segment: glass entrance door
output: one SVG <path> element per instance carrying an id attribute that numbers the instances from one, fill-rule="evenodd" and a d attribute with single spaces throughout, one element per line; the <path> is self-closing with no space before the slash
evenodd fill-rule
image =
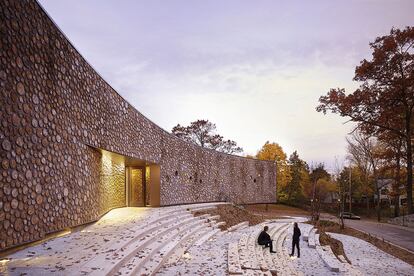
<path id="1" fill-rule="evenodd" d="M 129 200 L 129 204 L 127 205 L 134 207 L 141 207 L 145 206 L 145 168 L 135 167 L 129 167 Z"/>

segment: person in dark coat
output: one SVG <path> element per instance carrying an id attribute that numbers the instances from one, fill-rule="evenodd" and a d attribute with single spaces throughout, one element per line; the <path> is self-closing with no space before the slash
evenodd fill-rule
<path id="1" fill-rule="evenodd" d="M 295 255 L 294 254 L 295 245 L 297 248 L 298 254 L 298 258 L 300 258 L 300 249 L 299 244 L 301 233 L 301 232 L 298 226 L 297 222 L 295 222 L 294 225 L 292 241 L 292 253 L 289 255 L 291 256 Z"/>
<path id="2" fill-rule="evenodd" d="M 275 253 L 277 252 L 273 251 L 273 244 L 271 239 L 268 233 L 267 234 L 268 228 L 268 226 L 264 226 L 264 230 L 259 234 L 258 239 L 258 244 L 260 245 L 264 245 L 265 247 L 269 247 L 271 253 Z"/>

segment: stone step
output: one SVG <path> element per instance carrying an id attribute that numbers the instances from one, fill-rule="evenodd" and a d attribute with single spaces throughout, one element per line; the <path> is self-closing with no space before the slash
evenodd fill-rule
<path id="1" fill-rule="evenodd" d="M 264 258 L 268 266 L 268 269 L 272 272 L 276 272 L 282 268 L 275 264 L 273 257 L 274 253 L 270 253 L 269 247 L 264 249 L 262 249 Z M 284 226 L 285 228 L 286 224 L 277 224 L 277 225 L 271 228 L 270 229 L 269 234 L 270 236 L 273 241 L 273 250 L 275 251 L 277 250 L 276 245 L 276 241 L 280 235 L 280 231 Z"/>
<path id="2" fill-rule="evenodd" d="M 94 247 L 93 244 L 86 248 L 82 246 L 73 246 L 69 244 L 67 249 L 70 250 L 70 254 L 76 256 L 75 259 L 79 256 L 78 260 L 74 259 L 70 260 L 63 260 L 61 264 L 72 263 L 76 262 L 78 269 L 97 259 L 102 259 L 102 256 L 115 251 L 127 243 L 136 236 L 141 234 L 142 228 L 145 228 L 153 224 L 160 223 L 164 220 L 179 214 L 190 214 L 182 210 L 174 211 L 170 211 L 165 214 L 152 210 L 147 213 L 147 217 L 152 217 L 152 219 L 147 219 L 139 217 L 130 221 L 138 226 L 126 230 L 121 224 L 119 228 L 118 226 L 119 232 L 115 239 L 113 232 L 105 231 L 106 227 L 100 226 L 98 229 L 97 225 L 91 225 L 78 232 L 72 233 L 70 238 L 78 240 L 88 240 L 93 239 L 97 241 L 101 241 L 105 243 L 105 247 Z M 100 225 L 105 224 L 104 220 L 99 222 Z"/>
<path id="3" fill-rule="evenodd" d="M 94 275 L 111 274 L 118 270 L 122 265 L 136 254 L 140 250 L 145 247 L 149 244 L 153 242 L 156 237 L 165 235 L 171 231 L 180 227 L 185 224 L 195 222 L 199 222 L 200 220 L 192 216 L 187 213 L 186 218 L 177 220 L 176 218 L 172 218 L 168 221 L 163 223 L 163 226 L 156 226 L 150 231 L 144 231 L 147 233 L 144 235 L 140 235 L 134 238 L 134 240 L 116 251 L 110 253 L 111 255 L 104 256 L 103 261 L 101 258 L 92 264 L 88 264 L 86 267 L 93 271 L 89 275 Z M 86 269 L 83 267 L 83 271 Z"/>
<path id="4" fill-rule="evenodd" d="M 316 246 L 320 246 L 320 234 L 315 234 L 315 244 Z"/>
<path id="5" fill-rule="evenodd" d="M 216 220 L 220 219 L 220 215 L 213 215 L 215 216 L 211 216 L 210 219 L 212 220 Z"/>
<path id="6" fill-rule="evenodd" d="M 313 229 L 313 225 L 308 231 L 304 231 L 302 239 L 304 240 L 302 241 L 308 241 L 310 233 L 314 228 Z"/>
<path id="7" fill-rule="evenodd" d="M 200 247 L 202 244 L 215 235 L 220 232 L 220 229 L 215 229 L 211 227 L 206 227 L 204 231 L 200 231 L 192 235 L 188 240 L 183 242 L 179 247 L 175 249 L 175 251 L 169 258 L 167 262 L 169 264 L 176 264 L 181 258 L 188 248 L 193 247 Z M 207 222 L 206 225 L 207 226 L 208 226 Z"/>
<path id="8" fill-rule="evenodd" d="M 215 235 L 220 232 L 220 229 L 210 229 L 209 231 L 194 243 L 194 247 L 195 246 L 199 247 L 200 246 L 205 242 L 211 238 Z"/>
<path id="9" fill-rule="evenodd" d="M 268 270 L 268 265 L 264 257 L 263 251 L 265 250 L 269 250 L 269 248 L 265 248 L 264 250 L 263 246 L 259 245 L 257 241 L 259 235 L 263 229 L 261 228 L 252 233 L 252 238 L 251 240 L 254 244 L 255 257 L 257 261 L 259 268 L 263 270 Z"/>
<path id="10" fill-rule="evenodd" d="M 222 222 L 219 222 L 215 224 L 217 228 L 218 227 L 221 226 L 226 225 L 226 222 L 224 221 L 220 221 Z"/>
<path id="11" fill-rule="evenodd" d="M 228 259 L 227 257 L 228 263 L 228 270 L 229 274 L 236 274 L 238 275 L 243 274 L 243 271 L 241 267 L 239 256 L 238 248 L 238 244 L 236 243 L 229 243 L 228 246 Z"/>
<path id="12" fill-rule="evenodd" d="M 341 263 L 336 257 L 329 246 L 316 246 L 316 250 L 318 253 L 320 257 L 328 268 L 332 271 L 334 272 L 338 272 L 340 271 Z"/>
<path id="13" fill-rule="evenodd" d="M 242 222 L 238 224 L 232 226 L 227 229 L 228 232 L 231 232 L 245 228 L 249 226 L 249 222 L 247 221 L 243 221 L 245 222 Z"/>
<path id="14" fill-rule="evenodd" d="M 182 233 L 192 228 L 195 228 L 203 223 L 203 221 L 193 217 L 194 220 L 181 223 L 178 227 L 170 228 L 162 234 L 157 235 L 157 238 L 152 238 L 150 242 L 146 243 L 145 247 L 140 246 L 139 248 L 135 250 L 125 258 L 113 269 L 109 273 L 109 275 L 115 275 L 119 274 L 124 275 L 135 275 L 138 270 L 142 268 L 143 264 L 145 264 L 148 260 L 152 258 L 155 253 L 163 247 L 170 241 Z"/>
<path id="15" fill-rule="evenodd" d="M 247 245 L 247 249 L 249 253 L 249 257 L 251 258 L 250 263 L 251 263 L 251 267 L 249 268 L 256 269 L 260 269 L 260 260 L 257 259 L 256 252 L 256 246 L 258 234 L 260 233 L 259 230 L 262 230 L 260 229 L 258 230 L 256 230 L 249 235 L 248 238 Z"/>
<path id="16" fill-rule="evenodd" d="M 309 232 L 308 245 L 311 248 L 316 248 L 316 244 L 315 237 L 317 229 L 315 228 L 311 228 L 313 229 Z"/>
<path id="17" fill-rule="evenodd" d="M 204 218 L 208 218 L 210 219 L 213 217 L 209 214 L 204 214 L 197 217 L 202 219 Z"/>
<path id="18" fill-rule="evenodd" d="M 247 234 L 243 234 L 240 238 L 238 242 L 238 249 L 240 261 L 240 264 L 242 268 L 250 268 L 252 267 L 251 260 L 247 245 L 249 235 Z"/>
<path id="19" fill-rule="evenodd" d="M 152 257 L 148 257 L 146 263 L 142 264 L 130 274 L 132 275 L 153 275 L 158 272 L 158 271 L 169 257 L 170 257 L 179 246 L 184 243 L 197 233 L 206 230 L 207 226 L 206 224 L 202 224 L 195 227 L 192 227 L 185 231 L 184 231 L 171 240 L 164 246 L 160 249 L 152 254 Z"/>
<path id="20" fill-rule="evenodd" d="M 284 269 L 278 271 L 278 275 L 300 275 L 300 274 L 292 265 L 289 259 L 288 251 L 287 253 L 285 249 L 284 251 L 283 245 L 286 239 L 287 235 L 287 231 L 289 227 L 291 227 L 292 226 L 288 224 L 287 226 L 283 227 L 279 236 L 277 240 L 277 254 L 276 252 L 277 257 L 281 264 Z M 275 258 L 272 259 L 275 260 Z"/>
<path id="21" fill-rule="evenodd" d="M 206 206 L 193 208 L 189 208 L 189 211 L 193 213 L 196 212 L 203 211 L 207 211 L 217 209 L 217 206 L 213 205 L 211 206 Z"/>
<path id="22" fill-rule="evenodd" d="M 181 211 L 174 213 L 179 215 L 172 217 L 170 212 L 169 215 L 161 216 L 152 219 L 148 221 L 144 224 L 139 224 L 133 229 L 137 228 L 139 229 L 135 232 L 128 231 L 130 238 L 127 242 L 123 243 L 119 242 L 120 238 L 112 240 L 110 245 L 105 247 L 101 252 L 97 251 L 96 257 L 85 263 L 78 269 L 81 271 L 91 271 L 91 275 L 99 275 L 100 269 L 97 270 L 96 268 L 100 268 L 104 265 L 106 267 L 110 265 L 110 260 L 114 261 L 113 256 L 117 256 L 120 254 L 124 254 L 130 246 L 130 245 L 142 240 L 150 233 L 153 233 L 169 226 L 174 226 L 175 224 L 179 224 L 181 220 L 194 219 L 192 215 L 188 212 L 184 211 Z"/>

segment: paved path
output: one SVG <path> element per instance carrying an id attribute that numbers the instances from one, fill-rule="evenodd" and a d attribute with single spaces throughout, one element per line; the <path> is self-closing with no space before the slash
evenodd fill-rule
<path id="1" fill-rule="evenodd" d="M 345 219 L 345 225 L 352 228 L 368 233 L 377 237 L 385 240 L 414 252 L 414 229 L 385 223 L 379 223 L 374 221 L 362 220 L 351 220 Z M 323 219 L 327 218 L 336 222 L 338 222 L 338 218 L 329 215 L 323 214 Z"/>

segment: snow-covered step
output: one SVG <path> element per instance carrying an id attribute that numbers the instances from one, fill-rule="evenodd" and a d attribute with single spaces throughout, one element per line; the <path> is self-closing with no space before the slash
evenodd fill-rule
<path id="1" fill-rule="evenodd" d="M 207 206 L 192 208 L 189 209 L 189 211 L 193 213 L 196 212 L 203 211 L 207 211 L 217 209 L 217 206 L 213 205 L 211 206 Z"/>
<path id="2" fill-rule="evenodd" d="M 117 242 L 115 238 L 110 245 L 105 248 L 105 252 L 101 254 L 97 254 L 96 257 L 85 263 L 78 269 L 81 271 L 89 271 L 93 275 L 99 275 L 107 271 L 111 270 L 114 265 L 131 250 L 135 250 L 139 246 L 138 244 L 149 239 L 149 235 L 156 235 L 157 233 L 179 224 L 183 221 L 190 221 L 195 219 L 189 212 L 178 212 L 179 216 L 173 217 L 169 215 L 164 216 L 160 216 L 151 220 L 145 224 L 138 224 L 136 228 L 142 228 L 137 231 L 132 233 L 130 231 L 131 238 L 126 242 L 123 243 Z"/>
<path id="3" fill-rule="evenodd" d="M 209 214 L 204 214 L 196 217 L 199 217 L 197 218 L 204 219 L 210 219 L 213 217 Z"/>
<path id="4" fill-rule="evenodd" d="M 256 269 L 260 269 L 260 264 L 261 266 L 260 260 L 258 260 L 256 253 L 256 248 L 257 238 L 260 232 L 257 230 L 254 231 L 249 234 L 247 244 L 247 249 L 249 252 L 249 257 L 251 258 L 250 263 L 251 261 L 251 267 L 249 268 Z"/>
<path id="5" fill-rule="evenodd" d="M 315 234 L 315 244 L 316 246 L 320 246 L 320 234 Z"/>
<path id="6" fill-rule="evenodd" d="M 184 208 L 185 210 L 190 211 L 198 209 L 206 208 L 214 206 L 215 207 L 221 205 L 227 205 L 231 203 L 225 202 L 210 202 L 208 203 L 199 203 L 186 205 L 180 206 L 180 208 Z"/>
<path id="7" fill-rule="evenodd" d="M 289 260 L 288 261 L 289 256 L 287 252 L 284 250 L 283 246 L 284 242 L 286 239 L 287 235 L 287 231 L 290 226 L 291 225 L 286 225 L 288 226 L 283 227 L 277 240 L 277 252 L 276 254 L 279 261 L 283 268 L 283 269 L 278 271 L 278 275 L 298 275 L 297 271 L 293 268 Z"/>
<path id="8" fill-rule="evenodd" d="M 167 262 L 169 264 L 176 264 L 181 258 L 186 251 L 191 247 L 196 247 L 200 246 L 209 239 L 211 238 L 219 232 L 220 232 L 220 229 L 215 229 L 211 227 L 205 227 L 204 231 L 199 231 L 191 236 L 190 238 L 182 243 L 181 243 L 179 247 L 175 249 L 174 253 L 170 256 Z M 205 225 L 208 226 L 207 222 Z"/>
<path id="9" fill-rule="evenodd" d="M 271 272 L 276 272 L 281 269 L 282 269 L 282 267 L 278 267 L 273 260 L 273 255 L 275 255 L 274 253 L 270 253 L 270 252 L 269 248 L 265 248 L 264 250 L 263 248 L 263 256 L 267 264 L 268 268 Z M 278 224 L 270 228 L 269 233 L 270 236 L 273 241 L 273 250 L 276 251 L 276 241 L 279 235 L 282 228 L 286 226 L 286 224 Z"/>
<path id="10" fill-rule="evenodd" d="M 224 221 L 220 221 L 222 222 L 219 222 L 215 224 L 217 228 L 218 227 L 221 226 L 226 225 L 226 222 Z"/>
<path id="11" fill-rule="evenodd" d="M 259 268 L 263 270 L 268 270 L 268 265 L 264 258 L 263 251 L 265 250 L 262 245 L 260 245 L 257 243 L 258 237 L 262 229 L 258 229 L 251 234 L 252 236 L 251 243 L 253 240 L 255 252 L 255 257 L 258 263 Z M 266 248 L 267 250 L 269 249 L 267 248 Z"/>
<path id="12" fill-rule="evenodd" d="M 200 246 L 205 242 L 211 238 L 215 235 L 220 232 L 220 229 L 211 229 L 210 227 L 209 231 L 208 231 L 193 244 L 197 247 Z"/>
<path id="13" fill-rule="evenodd" d="M 249 226 L 249 222 L 247 221 L 243 221 L 245 222 L 242 222 L 238 224 L 232 226 L 227 229 L 228 232 L 232 232 L 237 230 L 245 228 Z"/>
<path id="14" fill-rule="evenodd" d="M 242 271 L 241 266 L 239 258 L 238 244 L 236 243 L 229 243 L 228 248 L 228 259 L 227 257 L 228 263 L 228 270 L 229 274 L 239 274 L 237 275 L 243 274 L 243 269 Z"/>
<path id="15" fill-rule="evenodd" d="M 195 218 L 195 220 L 188 222 L 183 223 L 173 229 L 169 229 L 169 231 L 165 231 L 162 235 L 158 235 L 157 239 L 152 239 L 150 243 L 147 243 L 145 247 L 141 247 L 137 250 L 135 250 L 132 256 L 130 255 L 121 262 L 123 266 L 118 266 L 110 271 L 111 275 L 118 273 L 122 275 L 128 275 L 133 274 L 135 275 L 137 270 L 141 269 L 142 265 L 152 258 L 155 253 L 176 237 L 181 233 L 189 229 L 194 228 L 204 223 L 200 220 Z"/>
<path id="16" fill-rule="evenodd" d="M 164 263 L 179 245 L 183 243 L 189 239 L 199 231 L 203 232 L 207 227 L 204 223 L 195 227 L 190 228 L 182 233 L 181 233 L 171 240 L 164 246 L 152 255 L 152 258 L 148 258 L 146 262 L 135 269 L 130 273 L 133 275 L 154 275 L 161 268 Z"/>
<path id="17" fill-rule="evenodd" d="M 240 264 L 242 268 L 248 268 L 252 267 L 250 260 L 251 260 L 249 252 L 247 247 L 248 239 L 248 234 L 243 234 L 240 238 L 238 242 L 238 248 L 239 252 Z"/>
<path id="18" fill-rule="evenodd" d="M 313 229 L 313 225 L 308 231 L 304 231 L 303 236 L 303 241 L 308 241 L 310 233 Z"/>
<path id="19" fill-rule="evenodd" d="M 89 264 L 82 269 L 83 272 L 87 268 L 91 269 L 90 275 L 94 275 L 111 274 L 115 272 L 126 262 L 131 258 L 138 252 L 143 248 L 154 241 L 158 236 L 168 236 L 168 233 L 184 225 L 194 223 L 200 223 L 200 220 L 190 215 L 188 218 L 178 220 L 173 218 L 169 222 L 165 222 L 163 227 L 154 227 L 153 231 L 148 232 L 144 235 L 137 236 L 137 237 L 134 241 L 129 243 L 118 250 L 114 252 L 110 252 L 111 255 L 105 257 L 104 259 L 100 258 L 92 263 L 87 263 Z"/>
<path id="20" fill-rule="evenodd" d="M 315 236 L 317 229 L 315 228 L 311 228 L 313 229 L 309 232 L 308 245 L 311 248 L 316 248 L 316 245 Z"/>
<path id="21" fill-rule="evenodd" d="M 325 264 L 330 270 L 334 272 L 338 272 L 340 271 L 341 263 L 336 257 L 329 246 L 317 246 L 316 249 L 319 255 Z"/>
<path id="22" fill-rule="evenodd" d="M 220 219 L 220 215 L 212 215 L 214 216 L 210 216 L 211 221 L 212 220 L 216 220 Z"/>

